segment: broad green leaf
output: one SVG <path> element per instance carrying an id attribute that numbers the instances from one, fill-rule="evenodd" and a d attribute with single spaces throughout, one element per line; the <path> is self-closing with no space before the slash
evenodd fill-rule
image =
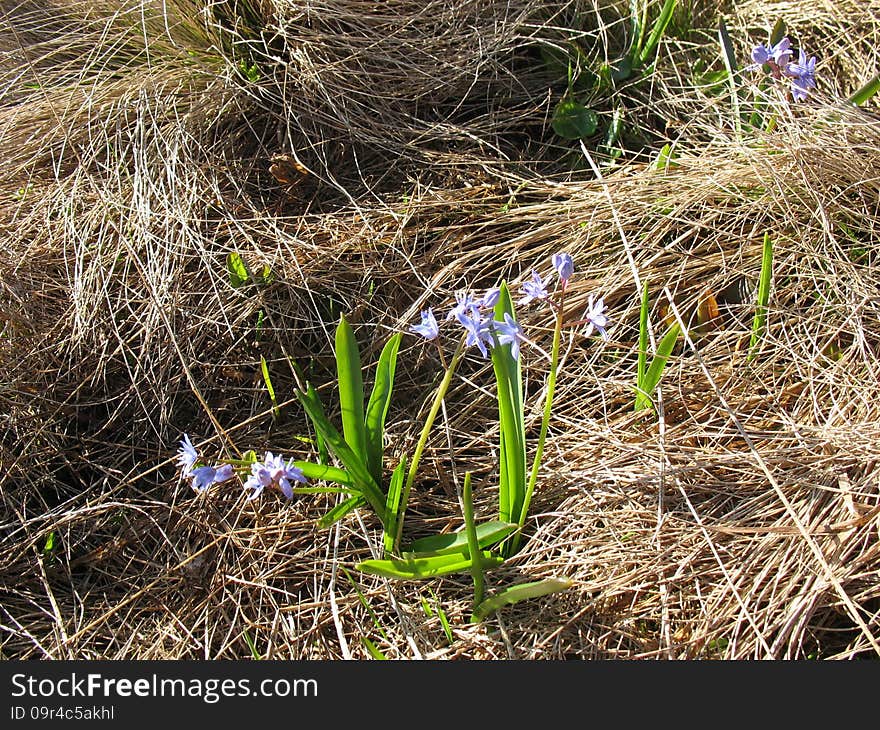
<path id="1" fill-rule="evenodd" d="M 499 520 L 506 522 L 519 523 L 526 495 L 527 482 L 526 475 L 526 456 L 521 367 L 520 362 L 512 357 L 510 345 L 492 347 L 492 360 L 496 381 L 499 411 L 500 451 L 501 459 L 499 493 Z M 504 321 L 505 312 L 515 319 L 513 304 L 506 282 L 502 282 L 499 300 L 495 307 L 495 320 Z M 509 546 L 504 546 L 505 555 L 509 555 Z"/>
<path id="2" fill-rule="evenodd" d="M 228 254 L 226 259 L 227 265 L 227 269 L 230 283 L 233 288 L 238 288 L 248 282 L 249 278 L 249 273 L 242 258 L 238 253 L 233 251 Z"/>
<path id="3" fill-rule="evenodd" d="M 349 474 L 344 470 L 336 467 L 304 461 L 295 461 L 294 466 L 300 469 L 303 473 L 305 477 L 311 481 L 327 481 L 347 486 L 353 486 L 353 481 Z"/>
<path id="4" fill-rule="evenodd" d="M 680 326 L 676 323 L 670 329 L 659 343 L 654 357 L 645 375 L 642 386 L 640 388 L 641 392 L 637 395 L 637 411 L 651 405 L 651 398 L 661 379 L 663 371 L 680 333 Z"/>
<path id="5" fill-rule="evenodd" d="M 468 540 L 466 532 L 463 530 L 459 532 L 432 535 L 415 541 L 408 546 L 404 552 L 404 557 L 423 557 L 431 555 L 435 556 L 445 554 L 457 553 L 464 554 L 468 553 Z M 476 533 L 478 542 L 481 549 L 487 548 L 496 544 L 506 537 L 517 528 L 517 524 L 508 522 L 490 521 L 476 525 Z"/>
<path id="6" fill-rule="evenodd" d="M 318 527 L 323 529 L 328 528 L 354 510 L 363 505 L 365 501 L 361 495 L 355 495 L 342 502 L 335 506 L 319 519 L 317 523 Z"/>
<path id="7" fill-rule="evenodd" d="M 335 351 L 340 404 L 344 437 L 353 452 L 367 465 L 367 438 L 364 422 L 364 396 L 359 349 L 352 328 L 341 314 L 335 337 Z"/>
<path id="8" fill-rule="evenodd" d="M 389 554 L 393 552 L 397 533 L 398 513 L 406 469 L 407 459 L 404 455 L 393 473 L 390 482 L 385 504 L 384 536 L 383 536 L 385 553 Z"/>
<path id="9" fill-rule="evenodd" d="M 641 52 L 638 60 L 640 67 L 644 65 L 655 49 L 672 18 L 676 3 L 676 0 L 666 0 L 656 20 Z"/>
<path id="10" fill-rule="evenodd" d="M 307 392 L 297 391 L 297 396 L 316 429 L 321 435 L 329 448 L 339 460 L 352 479 L 353 485 L 364 497 L 380 518 L 384 518 L 384 497 L 360 457 L 356 455 L 338 431 L 326 417 L 314 387 L 309 383 Z"/>
<path id="11" fill-rule="evenodd" d="M 364 573 L 400 580 L 421 580 L 450 574 L 458 572 L 470 572 L 471 566 L 471 558 L 457 554 L 451 554 L 425 558 L 393 558 L 385 560 L 367 560 L 357 564 L 356 569 Z M 504 559 L 500 556 L 487 551 L 482 551 L 479 557 L 483 568 L 491 568 L 502 564 Z"/>
<path id="12" fill-rule="evenodd" d="M 593 135 L 598 127 L 598 117 L 596 113 L 573 99 L 565 99 L 555 106 L 552 122 L 552 126 L 556 134 L 566 139 L 576 140 Z"/>
<path id="13" fill-rule="evenodd" d="M 478 623 L 495 611 L 504 606 L 514 604 L 521 601 L 560 592 L 571 587 L 572 581 L 565 579 L 547 579 L 539 581 L 519 584 L 503 589 L 478 605 L 475 609 L 471 618 L 471 623 Z"/>
<path id="14" fill-rule="evenodd" d="M 772 243 L 769 232 L 765 232 L 763 241 L 762 254 L 762 265 L 757 294 L 757 298 L 747 360 L 753 359 L 756 353 L 756 349 L 765 326 L 772 274 L 772 260 L 773 256 Z"/>
<path id="15" fill-rule="evenodd" d="M 366 460 L 367 468 L 377 482 L 381 482 L 382 462 L 384 446 L 383 442 L 385 421 L 391 400 L 398 351 L 402 336 L 400 332 L 389 339 L 383 349 L 377 364 L 374 383 L 365 414 L 366 446 L 367 453 Z"/>

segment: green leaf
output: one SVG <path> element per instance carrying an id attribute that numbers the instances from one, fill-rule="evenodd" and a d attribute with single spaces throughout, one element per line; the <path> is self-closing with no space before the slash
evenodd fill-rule
<path id="1" fill-rule="evenodd" d="M 786 34 L 786 26 L 785 21 L 781 18 L 779 18 L 774 25 L 769 37 L 769 41 L 770 45 L 775 45 L 781 41 Z"/>
<path id="2" fill-rule="evenodd" d="M 376 369 L 375 378 L 365 415 L 366 445 L 366 460 L 367 468 L 377 482 L 381 482 L 382 462 L 384 447 L 383 439 L 385 422 L 391 399 L 398 351 L 402 336 L 400 332 L 389 339 L 382 351 Z"/>
<path id="3" fill-rule="evenodd" d="M 458 554 L 450 554 L 432 557 L 418 558 L 394 558 L 383 560 L 367 560 L 357 564 L 356 569 L 364 573 L 400 580 L 420 580 L 442 576 L 458 572 L 471 572 L 471 557 Z M 499 566 L 505 560 L 500 556 L 487 551 L 482 551 L 479 558 L 484 569 Z"/>
<path id="4" fill-rule="evenodd" d="M 471 471 L 465 473 L 463 489 L 463 510 L 465 522 L 465 529 L 468 547 L 468 555 L 474 555 L 479 553 L 480 549 L 475 523 L 472 498 L 471 477 Z M 474 585 L 474 598 L 473 603 L 475 607 L 481 603 L 484 597 L 485 589 L 485 582 L 480 561 L 471 561 L 471 572 Z"/>
<path id="5" fill-rule="evenodd" d="M 278 418 L 278 411 L 276 395 L 270 377 L 267 363 L 264 357 L 261 354 L 260 358 L 262 375 L 271 401 L 273 405 L 272 412 L 274 418 Z"/>
<path id="6" fill-rule="evenodd" d="M 656 353 L 646 373 L 638 394 L 636 410 L 640 410 L 651 405 L 651 398 L 661 379 L 663 371 L 680 333 L 680 327 L 677 322 L 670 329 L 659 343 Z"/>
<path id="7" fill-rule="evenodd" d="M 335 506 L 319 519 L 317 523 L 318 527 L 322 529 L 328 528 L 354 510 L 363 505 L 365 501 L 361 495 L 355 495 L 340 503 Z"/>
<path id="8" fill-rule="evenodd" d="M 432 535 L 415 541 L 408 546 L 404 553 L 404 557 L 415 557 L 456 553 L 468 554 L 468 540 L 466 532 L 463 530 L 459 532 Z M 487 521 L 476 526 L 476 533 L 479 547 L 483 549 L 493 546 L 517 529 L 517 524 L 508 522 L 494 521 Z"/>
<path id="9" fill-rule="evenodd" d="M 363 644 L 372 657 L 377 660 L 387 660 L 387 658 L 384 654 L 371 640 L 362 635 L 361 640 Z"/>
<path id="10" fill-rule="evenodd" d="M 352 328 L 341 314 L 335 337 L 335 351 L 340 404 L 344 438 L 356 455 L 367 465 L 367 437 L 364 422 L 364 396 L 359 349 Z"/>
<path id="11" fill-rule="evenodd" d="M 236 252 L 230 252 L 227 256 L 226 261 L 230 284 L 234 288 L 238 288 L 248 282 L 249 278 L 249 273 L 240 255 Z"/>
<path id="12" fill-rule="evenodd" d="M 757 298 L 747 360 L 752 360 L 756 354 L 756 349 L 765 326 L 772 274 L 772 266 L 773 252 L 772 243 L 769 232 L 765 232 L 763 241 L 762 254 L 762 265 L 757 293 Z"/>
<path id="13" fill-rule="evenodd" d="M 598 127 L 598 118 L 595 112 L 572 99 L 565 99 L 555 106 L 552 122 L 552 126 L 556 134 L 566 139 L 576 140 L 593 135 Z"/>
<path id="14" fill-rule="evenodd" d="M 389 554 L 393 552 L 397 531 L 400 501 L 406 470 L 407 459 L 404 455 L 392 474 L 385 503 L 385 513 L 383 541 L 385 553 Z"/>
<path id="15" fill-rule="evenodd" d="M 722 54 L 724 62 L 730 76 L 733 76 L 738 69 L 738 64 L 736 58 L 736 54 L 724 21 L 722 18 L 719 22 L 719 40 L 722 50 Z"/>
<path id="16" fill-rule="evenodd" d="M 380 518 L 384 517 L 384 497 L 360 457 L 355 453 L 325 416 L 321 403 L 313 386 L 309 383 L 307 392 L 298 391 L 297 395 L 313 424 L 324 440 L 329 448 L 339 460 L 352 479 L 354 488 L 360 492 Z"/>
<path id="17" fill-rule="evenodd" d="M 638 61 L 638 66 L 643 66 L 654 51 L 668 25 L 671 20 L 675 8 L 676 0 L 666 0 L 641 51 Z"/>
<path id="18" fill-rule="evenodd" d="M 511 344 L 492 347 L 491 357 L 496 380 L 499 417 L 501 465 L 499 491 L 499 519 L 505 522 L 519 523 L 526 496 L 526 455 L 522 387 L 521 364 L 511 355 Z M 502 282 L 499 300 L 495 307 L 495 320 L 504 321 L 505 312 L 515 319 L 513 304 L 506 282 Z"/>
<path id="19" fill-rule="evenodd" d="M 353 487 L 353 481 L 350 475 L 344 470 L 336 467 L 304 461 L 295 461 L 294 466 L 300 469 L 308 480 L 313 481 L 327 481 L 350 487 Z"/>
<path id="20" fill-rule="evenodd" d="M 880 90 L 880 74 L 878 74 L 852 95 L 848 100 L 849 103 L 857 106 L 861 106 L 877 94 Z"/>
<path id="21" fill-rule="evenodd" d="M 249 647 L 252 656 L 254 660 L 262 660 L 262 657 L 256 648 L 255 643 L 247 629 L 243 629 L 243 636 L 245 640 Z"/>
<path id="22" fill-rule="evenodd" d="M 560 592 L 571 587 L 572 581 L 565 579 L 547 579 L 539 581 L 519 584 L 505 588 L 484 601 L 474 610 L 471 619 L 471 623 L 478 623 L 495 611 L 504 606 L 514 604 L 521 601 Z"/>
<path id="23" fill-rule="evenodd" d="M 647 367 L 648 331 L 649 300 L 647 280 L 643 285 L 642 297 L 640 310 L 639 331 L 639 345 L 637 367 L 637 388 L 642 392 L 645 388 L 645 378 Z M 635 410 L 640 410 L 640 396 L 642 397 L 640 393 L 636 395 Z"/>

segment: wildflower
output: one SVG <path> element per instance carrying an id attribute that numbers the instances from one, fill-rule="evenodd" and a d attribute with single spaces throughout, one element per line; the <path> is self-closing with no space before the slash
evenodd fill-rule
<path id="1" fill-rule="evenodd" d="M 181 447 L 178 452 L 178 465 L 180 466 L 183 476 L 187 477 L 192 474 L 194 464 L 198 461 L 198 455 L 187 434 L 186 433 L 180 443 Z"/>
<path id="2" fill-rule="evenodd" d="M 439 338 L 439 327 L 431 307 L 426 310 L 421 312 L 421 323 L 410 327 L 411 332 L 421 335 L 430 341 Z"/>
<path id="3" fill-rule="evenodd" d="M 257 499 L 265 488 L 278 487 L 288 500 L 293 498 L 293 489 L 290 483 L 291 480 L 306 484 L 306 480 L 301 470 L 293 465 L 293 461 L 289 460 L 286 465 L 280 455 L 276 456 L 267 451 L 263 462 L 255 462 L 251 467 L 251 474 L 245 482 L 244 487 L 254 491 L 248 496 L 248 500 Z"/>
<path id="4" fill-rule="evenodd" d="M 585 333 L 586 337 L 590 335 L 594 327 L 601 335 L 603 339 L 608 340 L 608 336 L 605 329 L 610 322 L 604 312 L 607 308 L 602 298 L 598 298 L 595 302 L 592 293 L 588 299 L 588 307 L 584 315 L 584 318 L 588 324 Z"/>
<path id="5" fill-rule="evenodd" d="M 787 37 L 783 37 L 776 45 L 768 45 L 760 44 L 753 49 L 751 56 L 758 66 L 769 65 L 772 74 L 777 78 L 780 77 L 783 71 L 789 63 L 792 53 L 790 49 L 790 41 Z"/>
<path id="6" fill-rule="evenodd" d="M 504 312 L 504 322 L 494 321 L 494 325 L 499 345 L 511 344 L 511 354 L 515 360 L 518 360 L 520 351 L 520 341 L 525 340 L 522 328 L 512 317 L 508 312 Z"/>
<path id="7" fill-rule="evenodd" d="M 192 488 L 198 492 L 202 492 L 208 489 L 212 485 L 216 483 L 221 483 L 228 480 L 234 476 L 234 471 L 232 465 L 227 464 L 215 466 L 203 466 L 195 468 L 191 473 L 192 479 Z"/>
<path id="8" fill-rule="evenodd" d="M 541 277 L 536 271 L 532 271 L 532 281 L 522 283 L 521 290 L 525 295 L 519 300 L 519 304 L 527 304 L 533 300 L 543 300 L 549 298 L 549 293 L 546 288 Z"/>
<path id="9" fill-rule="evenodd" d="M 455 296 L 457 303 L 449 313 L 446 318 L 447 321 L 464 316 L 476 316 L 479 311 L 480 304 L 474 301 L 471 295 L 467 292 L 457 292 Z"/>
<path id="10" fill-rule="evenodd" d="M 573 261 L 571 256 L 567 253 L 562 252 L 553 255 L 552 262 L 561 280 L 564 285 L 570 279 L 573 273 Z"/>
<path id="11" fill-rule="evenodd" d="M 492 346 L 495 343 L 492 337 L 491 320 L 488 318 L 483 318 L 476 314 L 472 316 L 462 315 L 457 317 L 459 322 L 467 332 L 466 342 L 466 346 L 469 347 L 476 345 L 485 358 L 488 353 L 486 345 Z"/>
<path id="12" fill-rule="evenodd" d="M 792 88 L 792 96 L 795 101 L 804 101 L 807 97 L 809 89 L 815 88 L 816 84 L 815 79 L 815 73 L 816 57 L 811 57 L 808 59 L 804 51 L 800 48 L 798 63 L 788 63 L 785 74 L 791 78 Z"/>
<path id="13" fill-rule="evenodd" d="M 489 289 L 479 303 L 480 307 L 487 309 L 494 308 L 500 298 L 500 287 L 494 287 Z"/>

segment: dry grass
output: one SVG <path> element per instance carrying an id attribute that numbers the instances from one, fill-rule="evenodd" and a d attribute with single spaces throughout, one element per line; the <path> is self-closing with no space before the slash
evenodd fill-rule
<path id="1" fill-rule="evenodd" d="M 694 29 L 663 42 L 651 82 L 618 91 L 643 139 L 598 181 L 576 147 L 553 136 L 548 120 L 561 91 L 531 42 L 558 43 L 580 17 L 580 41 L 593 59 L 620 45 L 626 29 L 613 4 L 498 2 L 269 2 L 252 6 L 260 25 L 182 0 L 169 3 L 167 19 L 140 4 L 38 1 L 0 4 L 0 216 L 6 264 L 0 272 L 0 497 L 0 633 L 6 658 L 246 658 L 246 634 L 271 658 L 365 658 L 364 636 L 393 658 L 854 658 L 880 655 L 880 284 L 874 247 L 880 225 L 880 124 L 873 111 L 848 108 L 840 102 L 877 70 L 880 4 L 838 0 L 823 4 L 752 2 L 723 9 L 743 57 L 780 13 L 806 48 L 820 57 L 820 89 L 810 102 L 792 109 L 776 98 L 777 130 L 745 141 L 733 129 L 728 96 L 693 88 L 690 68 L 697 57 L 713 61 L 717 2 L 682 3 Z M 332 330 L 340 309 L 349 313 L 364 351 L 374 359 L 389 333 L 415 320 L 420 306 L 449 303 L 456 289 L 519 281 L 566 249 L 576 261 L 571 321 L 579 317 L 591 292 L 604 295 L 613 323 L 607 345 L 570 326 L 548 442 L 523 552 L 488 576 L 493 587 L 544 576 L 568 576 L 571 590 L 506 609 L 479 626 L 470 625 L 468 575 L 419 584 L 390 583 L 351 571 L 382 542 L 378 523 L 365 511 L 324 532 L 314 526 L 330 498 L 244 500 L 234 488 L 196 497 L 178 478 L 172 458 L 184 431 L 208 454 L 231 457 L 249 448 L 309 455 L 288 357 L 310 368 L 314 383 L 332 389 Z M 406 521 L 411 536 L 460 526 L 457 488 L 466 468 L 474 471 L 478 515 L 492 516 L 497 446 L 491 371 L 479 358 L 465 361 L 447 400 L 446 419 L 433 435 Z M 776 242 L 769 325 L 757 359 L 745 361 L 752 307 L 729 295 L 718 324 L 680 343 L 662 383 L 660 417 L 632 412 L 640 281 L 651 282 L 654 335 L 661 334 L 661 314 L 688 319 L 699 296 L 757 280 L 764 231 Z M 405 337 L 389 424 L 389 454 L 411 452 L 439 370 L 431 351 Z M 525 351 L 529 435 L 537 435 L 546 363 L 535 350 Z M 224 261 L 231 250 L 273 273 L 270 284 L 232 289 Z M 275 153 L 293 153 L 312 173 L 295 188 L 278 184 L 266 170 Z M 665 172 L 649 170 L 649 155 L 667 140 L 676 140 L 680 165 Z M 523 320 L 545 350 L 551 337 L 545 313 L 531 309 Z M 258 363 L 268 362 L 283 411 L 274 421 Z M 447 612 L 454 640 L 448 643 L 435 609 Z M 50 532 L 61 545 L 49 557 L 41 553 Z M 239 69 L 255 64 L 260 79 L 248 82 Z M 343 568 L 367 598 L 371 617 Z"/>

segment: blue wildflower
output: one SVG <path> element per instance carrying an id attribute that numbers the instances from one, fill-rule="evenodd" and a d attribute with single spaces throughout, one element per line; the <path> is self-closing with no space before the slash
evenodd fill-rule
<path id="1" fill-rule="evenodd" d="M 799 53 L 799 59 L 797 63 L 788 63 L 785 74 L 791 78 L 792 88 L 792 98 L 796 101 L 804 101 L 807 97 L 809 90 L 816 87 L 815 75 L 816 57 L 811 57 L 808 59 L 804 51 L 800 48 Z"/>
<path id="2" fill-rule="evenodd" d="M 214 484 L 224 482 L 230 479 L 234 476 L 234 469 L 230 464 L 214 466 L 203 466 L 195 468 L 191 473 L 192 479 L 192 488 L 198 492 L 202 492 L 206 490 Z"/>
<path id="3" fill-rule="evenodd" d="M 479 303 L 480 307 L 487 309 L 494 308 L 500 298 L 500 287 L 494 287 L 489 289 Z"/>
<path id="4" fill-rule="evenodd" d="M 494 343 L 492 336 L 491 322 L 490 318 L 482 318 L 477 314 L 472 316 L 464 315 L 460 315 L 456 318 L 466 331 L 467 335 L 465 345 L 469 347 L 476 345 L 484 357 L 488 355 L 487 345 L 492 346 Z"/>
<path id="5" fill-rule="evenodd" d="M 524 295 L 519 301 L 519 304 L 527 304 L 534 300 L 543 300 L 549 298 L 549 293 L 546 288 L 541 277 L 536 271 L 532 271 L 532 281 L 523 282 L 521 289 Z"/>
<path id="6" fill-rule="evenodd" d="M 251 467 L 251 474 L 245 482 L 243 487 L 253 490 L 247 500 L 253 500 L 260 496 L 265 488 L 278 487 L 287 499 L 292 499 L 294 495 L 291 480 L 302 483 L 307 482 L 301 469 L 294 466 L 291 459 L 285 464 L 280 454 L 276 456 L 267 451 L 263 462 L 255 462 Z"/>
<path id="7" fill-rule="evenodd" d="M 439 327 L 431 307 L 426 310 L 421 312 L 421 323 L 410 327 L 411 332 L 421 335 L 430 341 L 439 338 Z"/>
<path id="8" fill-rule="evenodd" d="M 753 49 L 751 56 L 753 60 L 758 66 L 768 65 L 772 74 L 778 78 L 789 63 L 792 53 L 790 46 L 790 41 L 787 37 L 783 37 L 776 45 L 768 45 L 760 44 Z"/>
<path id="9" fill-rule="evenodd" d="M 594 298 L 592 294 L 588 297 L 588 307 L 584 315 L 584 318 L 588 324 L 585 333 L 586 337 L 590 335 L 594 327 L 607 342 L 608 336 L 605 329 L 610 322 L 605 314 L 607 308 L 602 298 L 597 299 L 594 303 Z"/>
<path id="10" fill-rule="evenodd" d="M 498 321 L 493 321 L 498 340 L 499 345 L 511 344 L 511 354 L 515 360 L 518 360 L 520 351 L 520 341 L 525 340 L 522 328 L 508 312 L 504 312 L 504 322 Z"/>
<path id="11" fill-rule="evenodd" d="M 181 446 L 178 452 L 178 460 L 177 462 L 181 469 L 183 476 L 187 477 L 191 475 L 194 465 L 198 460 L 198 454 L 191 442 L 188 435 L 185 433 L 183 438 L 180 442 Z"/>
<path id="12" fill-rule="evenodd" d="M 553 265 L 563 283 L 567 283 L 573 274 L 574 267 L 572 257 L 567 253 L 561 252 L 553 255 L 552 260 Z"/>
<path id="13" fill-rule="evenodd" d="M 466 292 L 457 292 L 455 295 L 457 303 L 446 317 L 446 321 L 451 321 L 454 317 L 459 319 L 463 316 L 469 316 L 473 317 L 478 315 L 480 304 L 473 299 L 470 293 Z"/>

